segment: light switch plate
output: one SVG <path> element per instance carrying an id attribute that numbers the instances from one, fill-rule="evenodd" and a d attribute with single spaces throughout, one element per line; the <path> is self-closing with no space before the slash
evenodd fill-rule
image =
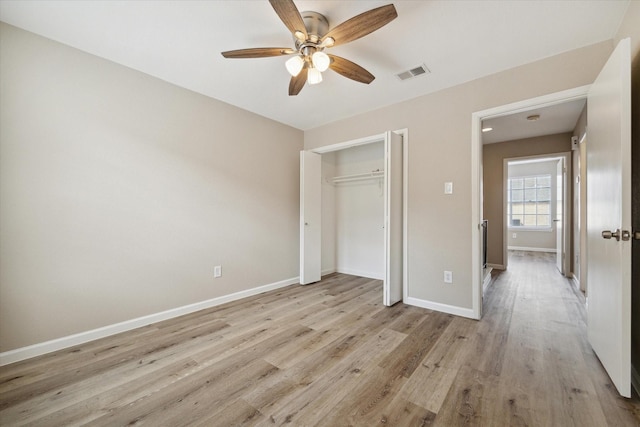
<path id="1" fill-rule="evenodd" d="M 453 182 L 445 182 L 444 185 L 444 193 L 447 194 L 453 194 Z"/>

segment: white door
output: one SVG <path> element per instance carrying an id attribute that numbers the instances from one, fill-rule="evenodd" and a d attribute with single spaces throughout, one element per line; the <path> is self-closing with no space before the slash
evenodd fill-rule
<path id="1" fill-rule="evenodd" d="M 402 136 L 388 131 L 385 138 L 385 189 L 384 193 L 385 205 L 385 278 L 383 286 L 383 305 L 390 306 L 402 300 L 403 278 L 403 203 L 402 199 L 403 189 L 403 159 Z"/>
<path id="2" fill-rule="evenodd" d="M 590 89 L 588 96 L 588 142 L 586 167 L 587 173 L 587 273 L 589 284 L 587 296 L 588 339 L 621 396 L 631 397 L 631 241 L 627 240 L 624 232 L 631 229 L 631 148 L 630 41 L 626 39 L 620 42 Z"/>
<path id="3" fill-rule="evenodd" d="M 304 285 L 316 282 L 321 279 L 321 161 L 321 155 L 308 151 L 301 151 L 300 160 L 300 276 L 300 283 Z"/>
<path id="4" fill-rule="evenodd" d="M 556 172 L 556 213 L 554 221 L 556 228 L 556 265 L 561 274 L 565 274 L 564 265 L 565 250 L 564 239 L 564 189 L 564 159 L 560 159 L 557 161 Z"/>

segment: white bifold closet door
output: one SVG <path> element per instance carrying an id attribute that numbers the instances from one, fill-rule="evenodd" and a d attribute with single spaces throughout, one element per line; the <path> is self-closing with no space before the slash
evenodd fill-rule
<path id="1" fill-rule="evenodd" d="M 386 264 L 383 291 L 383 305 L 390 306 L 402 300 L 403 278 L 403 157 L 402 136 L 388 131 L 385 138 L 385 169 L 384 182 L 385 236 L 385 260 Z"/>
<path id="2" fill-rule="evenodd" d="M 385 271 L 383 283 L 383 304 L 390 306 L 402 300 L 403 294 L 403 153 L 402 136 L 391 131 L 384 134 L 385 153 L 384 198 L 384 217 L 385 237 L 384 241 L 385 261 Z M 319 281 L 321 277 L 321 233 L 322 207 L 321 200 L 322 164 L 321 155 L 310 151 L 301 151 L 300 237 L 300 284 L 307 284 Z"/>
<path id="3" fill-rule="evenodd" d="M 300 283 L 304 285 L 316 282 L 321 280 L 321 165 L 322 155 L 308 151 L 301 151 L 300 164 L 300 276 Z"/>

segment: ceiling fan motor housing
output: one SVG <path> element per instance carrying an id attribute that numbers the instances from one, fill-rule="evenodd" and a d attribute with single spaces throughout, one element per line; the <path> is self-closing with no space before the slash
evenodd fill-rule
<path id="1" fill-rule="evenodd" d="M 319 13 L 312 11 L 305 11 L 301 13 L 307 32 L 308 36 L 308 40 L 313 43 L 317 44 L 321 39 L 329 30 L 329 23 L 326 17 Z M 301 42 L 293 37 L 297 44 L 302 44 L 305 42 Z"/>

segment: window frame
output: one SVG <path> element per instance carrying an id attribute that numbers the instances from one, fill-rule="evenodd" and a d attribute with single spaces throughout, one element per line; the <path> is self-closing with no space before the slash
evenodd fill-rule
<path id="1" fill-rule="evenodd" d="M 506 204 L 506 213 L 507 228 L 515 230 L 528 231 L 551 232 L 553 229 L 553 178 L 552 174 L 542 174 L 515 176 L 511 176 L 507 178 L 507 185 L 505 198 Z M 526 215 L 535 216 L 536 220 L 536 224 L 538 224 L 540 216 L 548 216 L 548 225 L 513 225 L 514 205 L 520 204 L 522 207 L 522 216 Z M 522 180 L 522 187 L 514 190 L 522 190 L 523 194 L 522 201 L 513 201 L 513 180 Z M 536 193 L 535 200 L 525 200 L 523 192 L 527 189 L 534 189 Z M 548 214 L 538 213 L 538 207 L 541 202 L 548 202 Z M 535 203 L 535 209 L 536 213 L 532 214 L 525 214 L 526 209 L 525 206 L 528 203 Z M 546 189 L 549 193 L 549 199 L 539 199 L 537 191 L 541 189 Z M 535 187 L 525 187 L 525 179 L 535 179 Z M 548 179 L 549 186 L 540 186 L 538 180 L 540 178 Z"/>

